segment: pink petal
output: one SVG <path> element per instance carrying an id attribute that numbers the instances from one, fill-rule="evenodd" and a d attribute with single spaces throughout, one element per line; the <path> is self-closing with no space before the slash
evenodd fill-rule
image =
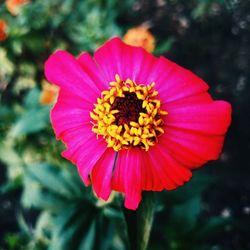
<path id="1" fill-rule="evenodd" d="M 135 210 L 138 206 L 141 199 L 142 177 L 142 170 L 141 172 L 142 166 L 141 149 L 137 148 L 129 148 L 131 149 L 123 150 L 119 151 L 115 169 L 112 181 L 112 187 L 117 190 L 124 191 L 125 195 L 125 207 L 129 209 Z"/>
<path id="2" fill-rule="evenodd" d="M 157 173 L 157 172 L 153 164 L 154 161 L 151 161 L 148 152 L 147 152 L 143 150 L 139 150 L 141 151 L 137 153 L 140 154 L 141 163 L 143 167 L 141 169 L 142 186 L 142 190 L 146 190 L 148 191 L 152 190 L 156 191 L 160 191 L 164 188 L 163 181 L 165 181 L 161 179 L 161 174 Z M 126 159 L 126 154 L 124 153 L 120 155 L 119 156 L 117 160 L 112 181 L 112 188 L 117 191 L 122 192 L 124 192 L 125 188 L 124 187 L 124 177 L 126 174 L 126 170 L 123 165 L 123 163 Z"/>
<path id="3" fill-rule="evenodd" d="M 163 57 L 159 57 L 157 65 L 156 63 L 155 66 L 151 71 L 151 75 L 147 78 L 151 81 L 155 81 L 156 85 L 155 87 L 159 93 L 159 97 L 162 103 L 174 101 L 182 98 L 192 96 L 204 92 L 208 90 L 208 85 L 201 79 L 190 71 L 186 69 Z"/>
<path id="4" fill-rule="evenodd" d="M 142 189 L 145 190 L 149 191 L 153 190 L 154 191 L 160 191 L 164 189 L 164 185 L 160 175 L 159 175 L 155 169 L 153 162 L 155 162 L 150 159 L 149 153 L 143 150 L 141 152 L 141 158 L 143 167 L 142 168 Z"/>
<path id="5" fill-rule="evenodd" d="M 186 168 L 178 162 L 167 152 L 166 148 L 163 147 L 159 144 L 157 144 L 154 146 L 156 151 L 158 151 L 158 155 L 157 157 L 162 159 L 164 163 L 164 165 L 162 166 L 165 170 L 167 174 L 173 181 L 177 186 L 181 186 L 182 185 L 186 182 L 189 181 L 192 176 L 192 173 Z"/>
<path id="6" fill-rule="evenodd" d="M 109 87 L 109 82 L 104 80 L 104 76 L 102 76 L 101 72 L 91 56 L 86 52 L 83 52 L 77 59 L 80 64 L 82 67 L 82 68 L 87 74 L 95 84 L 101 92 Z"/>
<path id="7" fill-rule="evenodd" d="M 70 92 L 67 92 L 61 88 L 57 102 L 54 107 L 51 113 L 51 119 L 53 128 L 58 139 L 60 139 L 67 145 L 67 149 L 61 154 L 66 158 L 76 164 L 84 182 L 87 186 L 89 183 L 89 174 L 95 164 L 99 159 L 102 155 L 106 149 L 106 144 L 101 137 L 101 139 L 97 139 L 95 134 L 91 131 L 92 125 L 90 122 L 91 119 L 89 113 L 92 109 L 93 105 L 85 101 L 80 97 Z"/>
<path id="8" fill-rule="evenodd" d="M 119 192 L 123 192 L 123 194 L 125 189 L 124 186 L 124 177 L 126 173 L 125 170 L 123 163 L 124 163 L 125 157 L 126 156 L 125 154 L 126 150 L 125 152 L 124 150 L 122 154 L 120 150 L 118 153 L 118 157 L 117 158 L 115 167 L 112 180 L 112 189 Z"/>
<path id="9" fill-rule="evenodd" d="M 175 189 L 177 187 L 181 185 L 186 181 L 188 181 L 191 177 L 191 173 L 189 170 L 185 168 L 172 158 L 168 153 L 164 151 L 164 146 L 163 148 L 161 144 L 157 144 L 151 148 L 148 152 L 152 162 L 153 162 L 153 167 L 155 172 L 157 172 L 163 184 L 163 187 L 169 190 Z"/>
<path id="10" fill-rule="evenodd" d="M 93 133 L 88 136 L 81 135 L 81 131 L 80 130 L 78 135 L 80 135 L 84 137 L 82 141 L 76 138 L 77 137 L 77 133 L 73 134 L 72 132 L 71 134 L 72 138 L 72 142 L 68 137 L 68 143 L 66 143 L 68 147 L 62 154 L 64 157 L 76 164 L 79 172 L 79 174 L 82 178 L 85 185 L 89 185 L 90 183 L 89 175 L 96 163 L 97 163 L 104 153 L 106 149 L 106 142 L 102 139 L 98 139 L 98 141 Z"/>
<path id="11" fill-rule="evenodd" d="M 118 73 L 122 80 L 130 79 L 135 81 L 138 85 L 139 84 L 143 83 L 148 85 L 147 78 L 153 67 L 157 61 L 157 59 L 147 52 L 144 49 L 127 45 L 120 40 L 121 39 L 116 37 L 112 39 L 107 42 L 95 52 L 94 57 L 97 63 L 100 67 L 104 74 L 107 81 L 110 82 L 115 80 L 115 75 Z"/>
<path id="12" fill-rule="evenodd" d="M 51 120 L 57 139 L 61 137 L 64 132 L 70 129 L 79 128 L 89 125 L 90 127 L 90 117 L 89 112 L 93 109 L 93 104 L 88 103 L 78 96 L 70 93 L 60 89 L 60 91 L 57 102 L 53 108 L 51 112 Z"/>
<path id="13" fill-rule="evenodd" d="M 91 126 L 89 125 L 85 125 L 87 126 L 78 127 L 71 129 L 65 131 L 62 135 L 62 140 L 67 146 L 67 148 L 66 153 L 64 150 L 64 156 L 67 156 L 72 158 L 69 160 L 76 162 L 77 160 L 78 155 L 76 154 L 75 154 L 81 146 L 84 146 L 90 140 L 94 141 L 93 142 L 97 141 L 97 140 L 94 134 L 91 130 Z"/>
<path id="14" fill-rule="evenodd" d="M 176 108 L 171 108 L 166 105 L 164 107 L 169 113 L 165 118 L 166 124 L 168 127 L 172 127 L 186 129 L 205 134 L 218 135 L 222 135 L 226 132 L 231 121 L 231 106 L 229 103 L 222 101 L 214 101 L 213 103 L 207 104 L 196 105 L 184 106 Z"/>
<path id="15" fill-rule="evenodd" d="M 46 77 L 50 82 L 55 84 L 68 91 L 82 98 L 86 101 L 93 103 L 95 102 L 97 97 L 100 95 L 100 91 L 96 85 L 91 79 L 88 75 L 83 69 L 79 63 L 72 55 L 65 51 L 58 51 L 51 55 L 45 64 L 45 73 Z"/>
<path id="16" fill-rule="evenodd" d="M 105 200 L 107 200 L 108 199 L 111 192 L 111 181 L 113 169 L 115 167 L 116 155 L 117 154 L 114 150 L 109 148 L 105 152 L 99 160 L 95 165 L 92 171 L 92 182 L 93 188 L 97 196 Z"/>
<path id="17" fill-rule="evenodd" d="M 165 103 L 161 105 L 162 109 L 168 111 L 173 110 L 178 108 L 182 108 L 186 106 L 188 106 L 204 104 L 212 103 L 213 101 L 213 100 L 210 95 L 206 92 L 198 94 L 197 94 L 193 96 L 186 97 L 182 99 L 179 99 L 174 101 L 168 102 L 163 102 Z"/>
<path id="18" fill-rule="evenodd" d="M 165 129 L 165 133 L 160 139 L 159 144 L 163 145 L 177 161 L 189 168 L 193 168 L 198 167 L 210 160 L 215 160 L 218 158 L 222 148 L 224 140 L 224 135 L 207 135 L 181 129 L 166 127 Z"/>

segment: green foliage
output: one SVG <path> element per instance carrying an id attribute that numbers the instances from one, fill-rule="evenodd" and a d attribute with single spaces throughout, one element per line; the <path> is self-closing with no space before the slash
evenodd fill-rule
<path id="1" fill-rule="evenodd" d="M 40 93 L 37 89 L 33 89 L 29 94 L 26 99 L 25 108 L 24 110 L 19 117 L 10 130 L 9 136 L 14 137 L 18 137 L 23 135 L 27 135 L 41 130 L 45 128 L 47 125 L 49 121 L 49 112 L 50 108 L 46 106 L 38 106 L 37 100 L 38 101 L 37 97 L 39 97 Z"/>
<path id="2" fill-rule="evenodd" d="M 118 234 L 122 232 L 115 230 L 116 224 L 122 217 L 117 207 L 113 207 L 113 214 L 108 212 L 111 209 L 105 206 L 99 207 L 96 199 L 93 197 L 91 189 L 86 189 L 72 166 L 66 167 L 62 169 L 51 166 L 45 163 L 31 165 L 26 168 L 24 183 L 24 190 L 22 198 L 22 202 L 25 208 L 35 207 L 44 211 L 39 217 L 34 234 L 40 241 L 49 243 L 49 249 L 57 250 L 70 249 L 112 249 L 123 249 L 117 246 L 117 241 L 122 245 L 122 237 Z M 113 216 L 114 212 L 117 215 Z"/>
<path id="3" fill-rule="evenodd" d="M 205 218 L 202 216 L 204 204 L 202 200 L 202 193 L 210 187 L 215 181 L 215 179 L 203 173 L 194 173 L 193 180 L 188 183 L 184 186 L 176 190 L 170 192 L 166 192 L 159 202 L 157 207 L 159 213 L 164 213 L 164 203 L 170 211 L 168 217 L 167 223 L 162 227 L 158 228 L 167 238 L 165 245 L 167 244 L 167 249 L 174 250 L 186 250 L 190 249 L 195 250 L 206 249 L 206 240 L 208 236 L 214 235 L 224 229 L 228 225 L 230 221 L 219 216 L 214 216 L 209 218 Z M 155 241 L 154 248 L 157 249 L 165 249 Z"/>
<path id="4" fill-rule="evenodd" d="M 196 7 L 193 10 L 191 14 L 194 19 L 201 18 L 205 16 L 210 12 L 212 7 L 215 6 L 215 7 L 220 6 L 224 7 L 228 6 L 228 1 L 224 0 L 198 0 L 197 3 Z"/>
<path id="5" fill-rule="evenodd" d="M 155 55 L 159 56 L 163 54 L 164 53 L 168 52 L 171 48 L 175 40 L 174 37 L 169 37 L 167 40 L 158 45 L 154 52 Z"/>

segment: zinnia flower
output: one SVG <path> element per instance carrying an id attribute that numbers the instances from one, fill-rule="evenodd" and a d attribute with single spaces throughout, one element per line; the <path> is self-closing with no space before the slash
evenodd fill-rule
<path id="1" fill-rule="evenodd" d="M 95 52 L 93 58 L 88 53 L 84 52 L 76 59 L 66 51 L 58 51 L 51 55 L 45 65 L 45 73 L 48 80 L 60 87 L 59 97 L 51 113 L 51 121 L 57 138 L 65 142 L 67 149 L 61 154 L 76 165 L 85 185 L 92 183 L 94 190 L 98 197 L 107 200 L 112 190 L 125 193 L 125 208 L 136 209 L 141 199 L 141 191 L 146 190 L 160 191 L 164 189 L 170 190 L 174 189 L 188 181 L 192 175 L 191 170 L 199 167 L 208 161 L 217 159 L 221 151 L 225 135 L 231 120 L 231 105 L 224 101 L 214 101 L 207 92 L 208 86 L 205 82 L 191 72 L 163 57 L 157 58 L 148 53 L 144 49 L 124 44 L 119 38 L 113 38 L 107 42 Z"/>
<path id="2" fill-rule="evenodd" d="M 153 52 L 155 48 L 155 39 L 151 32 L 149 30 L 148 32 L 148 27 L 144 26 L 137 26 L 139 27 L 132 28 L 127 31 L 123 38 L 123 40 L 126 44 L 130 45 L 144 48 L 145 50 L 149 52 Z"/>
<path id="3" fill-rule="evenodd" d="M 22 6 L 26 4 L 31 2 L 31 0 L 6 0 L 6 6 L 8 10 L 11 14 L 15 16 L 16 15 L 18 15 L 20 11 Z"/>
<path id="4" fill-rule="evenodd" d="M 7 36 L 7 32 L 6 31 L 7 27 L 7 23 L 2 19 L 0 19 L 0 42 L 6 40 Z"/>

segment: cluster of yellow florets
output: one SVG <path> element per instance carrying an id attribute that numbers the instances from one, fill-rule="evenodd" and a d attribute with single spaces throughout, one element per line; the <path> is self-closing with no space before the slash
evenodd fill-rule
<path id="1" fill-rule="evenodd" d="M 155 83 L 151 83 L 150 85 L 137 85 L 136 83 L 129 79 L 122 81 L 118 75 L 116 75 L 116 81 L 110 83 L 111 89 L 102 92 L 101 97 L 97 99 L 94 110 L 90 114 L 93 124 L 92 131 L 98 135 L 102 135 L 106 139 L 107 147 L 112 147 L 116 152 L 123 148 L 127 148 L 131 146 L 139 146 L 147 151 L 148 151 L 149 147 L 154 145 L 157 139 L 157 137 L 164 133 L 162 115 L 167 115 L 167 112 L 160 109 L 162 103 L 156 97 L 158 96 L 158 92 L 154 90 Z M 138 115 L 138 119 L 127 123 L 121 124 L 117 121 L 117 116 L 121 110 L 119 110 L 115 104 L 116 98 L 126 98 L 127 93 L 134 93 L 137 99 L 142 103 Z"/>

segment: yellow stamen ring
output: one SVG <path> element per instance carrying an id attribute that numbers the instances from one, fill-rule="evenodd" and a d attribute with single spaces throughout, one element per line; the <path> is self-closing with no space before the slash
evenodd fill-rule
<path id="1" fill-rule="evenodd" d="M 119 149 L 139 146 L 148 152 L 150 146 L 154 146 L 157 141 L 157 138 L 164 133 L 162 116 L 169 114 L 165 111 L 160 109 L 161 107 L 161 102 L 157 98 L 158 92 L 154 90 L 155 83 L 154 82 L 148 85 L 138 85 L 133 81 L 129 79 L 122 81 L 118 75 L 115 76 L 116 81 L 110 83 L 110 89 L 106 90 L 101 93 L 101 98 L 97 98 L 97 102 L 94 106 L 93 112 L 89 112 L 92 119 L 91 123 L 93 124 L 92 131 L 98 135 L 102 135 L 105 139 L 107 143 L 107 147 L 111 147 L 116 151 L 121 150 Z"/>

